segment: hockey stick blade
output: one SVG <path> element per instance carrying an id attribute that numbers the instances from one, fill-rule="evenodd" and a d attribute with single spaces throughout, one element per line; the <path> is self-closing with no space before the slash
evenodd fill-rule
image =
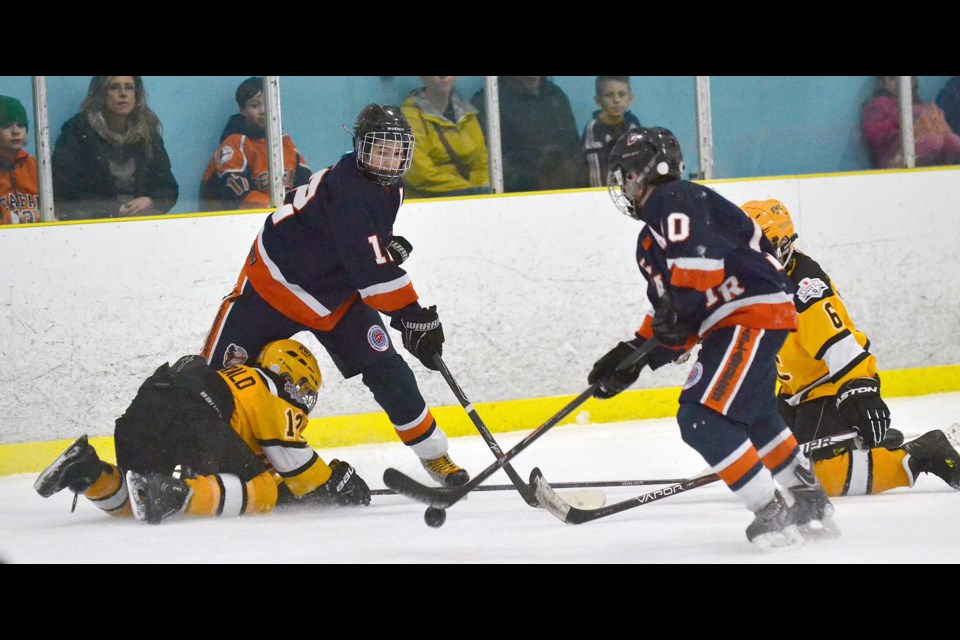
<path id="1" fill-rule="evenodd" d="M 480 485 L 498 470 L 503 467 L 587 400 L 593 397 L 599 386 L 597 382 L 586 389 L 545 422 L 530 433 L 525 438 L 465 484 L 458 487 L 428 487 L 394 468 L 386 468 L 383 475 L 384 484 L 397 492 L 437 508 L 446 509 L 454 504 Z M 647 355 L 658 343 L 656 339 L 650 339 L 633 352 L 618 366 L 618 370 L 631 366 Z"/>
<path id="2" fill-rule="evenodd" d="M 719 480 L 719 476 L 713 475 L 702 476 L 671 485 L 614 504 L 591 509 L 572 504 L 567 501 L 546 482 L 538 468 L 534 468 L 531 473 L 530 483 L 544 508 L 563 522 L 570 524 L 579 524 L 604 517 L 693 489 Z"/>
<path id="3" fill-rule="evenodd" d="M 537 467 L 531 471 L 530 484 L 542 506 L 561 521 L 570 524 L 579 524 L 608 516 L 696 488 L 720 480 L 716 474 L 702 475 L 616 503 L 595 509 L 586 509 L 566 502 L 545 479 Z M 817 439 L 801 445 L 801 451 L 805 454 L 856 437 L 858 432 L 850 431 L 844 433 Z"/>

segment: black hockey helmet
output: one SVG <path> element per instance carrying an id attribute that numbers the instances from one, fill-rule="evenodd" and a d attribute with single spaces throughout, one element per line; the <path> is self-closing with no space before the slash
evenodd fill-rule
<path id="1" fill-rule="evenodd" d="M 353 134 L 358 166 L 360 170 L 378 184 L 386 186 L 396 183 L 409 171 L 415 142 L 409 122 L 398 106 L 371 103 L 362 109 L 354 125 Z"/>
<path id="2" fill-rule="evenodd" d="M 673 133 L 666 128 L 655 127 L 637 129 L 626 134 L 617 141 L 612 149 L 609 158 L 608 189 L 613 202 L 621 212 L 636 219 L 640 219 L 640 213 L 634 200 L 643 195 L 646 187 L 682 178 L 685 167 L 679 143 Z"/>

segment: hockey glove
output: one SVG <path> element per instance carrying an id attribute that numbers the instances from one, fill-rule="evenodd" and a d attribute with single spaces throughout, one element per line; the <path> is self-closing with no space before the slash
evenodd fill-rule
<path id="1" fill-rule="evenodd" d="M 595 363 L 588 377 L 588 384 L 600 383 L 593 396 L 602 399 L 609 399 L 620 393 L 636 382 L 643 368 L 647 363 L 647 358 L 642 358 L 637 362 L 622 370 L 617 370 L 618 366 L 639 347 L 638 340 L 627 342 L 621 342 Z"/>
<path id="2" fill-rule="evenodd" d="M 403 346 L 426 367 L 433 370 L 439 370 L 433 359 L 434 353 L 442 356 L 442 345 L 444 341 L 444 336 L 435 305 L 427 308 L 407 310 L 396 316 L 391 320 L 391 326 L 401 331 Z"/>
<path id="3" fill-rule="evenodd" d="M 890 413 L 887 406 L 880 396 L 879 389 L 879 381 L 873 378 L 856 378 L 841 386 L 835 398 L 836 408 L 847 425 L 857 431 L 864 444 L 871 448 L 877 446 L 884 438 L 890 425 Z"/>
<path id="4" fill-rule="evenodd" d="M 371 499 L 369 487 L 349 463 L 335 459 L 330 461 L 329 465 L 332 471 L 331 477 L 322 485 L 310 492 L 300 497 L 295 497 L 283 483 L 279 485 L 277 507 L 294 505 L 311 506 L 342 506 L 369 505 Z"/>
<path id="5" fill-rule="evenodd" d="M 395 263 L 398 265 L 402 264 L 409 256 L 412 251 L 412 244 L 401 236 L 393 236 L 390 242 L 387 246 L 388 253 Z"/>
<path id="6" fill-rule="evenodd" d="M 693 332 L 689 326 L 679 320 L 678 310 L 674 307 L 670 292 L 665 292 L 658 301 L 656 305 L 652 326 L 654 334 L 663 345 L 674 347 L 681 347 L 685 345 Z"/>

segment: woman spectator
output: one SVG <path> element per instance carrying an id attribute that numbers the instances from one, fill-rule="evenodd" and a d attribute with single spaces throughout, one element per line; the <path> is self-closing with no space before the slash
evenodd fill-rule
<path id="1" fill-rule="evenodd" d="M 59 220 L 73 220 L 163 214 L 169 212 L 177 201 L 179 191 L 163 141 L 161 124 L 156 114 L 148 107 L 142 76 L 97 76 L 92 78 L 80 111 L 63 125 L 52 159 L 54 210 Z"/>
<path id="2" fill-rule="evenodd" d="M 410 124 L 415 140 L 412 167 L 403 180 L 410 198 L 486 194 L 491 193 L 487 149 L 476 108 L 457 93 L 454 87 L 457 76 L 420 76 L 423 86 L 410 92 L 401 109 Z"/>

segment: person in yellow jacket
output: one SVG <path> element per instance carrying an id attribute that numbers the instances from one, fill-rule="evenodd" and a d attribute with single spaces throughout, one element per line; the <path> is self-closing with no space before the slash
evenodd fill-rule
<path id="1" fill-rule="evenodd" d="M 454 86 L 458 76 L 420 76 L 423 86 L 412 91 L 400 107 L 409 122 L 416 142 L 411 168 L 403 179 L 408 198 L 488 194 L 493 192 L 490 185 L 487 147 L 476 108 L 457 93 Z"/>
<path id="2" fill-rule="evenodd" d="M 237 88 L 235 97 L 240 111 L 230 117 L 220 136 L 220 146 L 207 165 L 202 178 L 199 197 L 201 211 L 270 208 L 270 186 L 268 149 L 266 135 L 266 102 L 263 90 L 264 82 L 262 77 L 252 77 L 243 81 Z M 312 173 L 290 135 L 282 134 L 283 188 L 288 191 L 307 183 Z"/>
<path id="3" fill-rule="evenodd" d="M 279 505 L 332 506 L 368 505 L 370 501 L 369 488 L 349 463 L 334 459 L 328 464 L 309 445 L 303 435 L 323 380 L 315 357 L 303 344 L 289 338 L 267 343 L 253 364 L 214 369 L 199 355 L 185 355 L 172 364 L 163 364 L 142 384 L 130 406 L 116 422 L 114 436 L 117 465 L 101 461 L 85 434 L 72 444 L 38 476 L 33 488 L 45 499 L 64 489 L 83 495 L 109 515 L 130 515 L 154 525 L 175 514 L 228 517 L 269 512 Z"/>
<path id="4" fill-rule="evenodd" d="M 855 326 L 834 282 L 814 259 L 796 249 L 797 234 L 788 210 L 780 200 L 747 201 L 741 208 L 758 223 L 763 233 L 773 245 L 777 259 L 783 264 L 795 288 L 794 300 L 799 316 L 799 329 L 789 334 L 777 357 L 779 412 L 800 443 L 853 430 L 859 434 L 856 438 L 812 453 L 815 473 L 830 496 L 875 494 L 899 487 L 912 487 L 920 473 L 932 473 L 960 491 L 960 423 L 928 432 L 906 443 L 902 433 L 890 427 L 890 411 L 880 394 L 881 387 L 876 358 L 871 352 L 868 337 Z"/>
<path id="5" fill-rule="evenodd" d="M 28 123 L 26 110 L 21 102 L 15 98 L 7 96 L 0 96 L 0 224 L 15 224 L 41 222 L 36 159 L 24 150 L 27 141 Z"/>

